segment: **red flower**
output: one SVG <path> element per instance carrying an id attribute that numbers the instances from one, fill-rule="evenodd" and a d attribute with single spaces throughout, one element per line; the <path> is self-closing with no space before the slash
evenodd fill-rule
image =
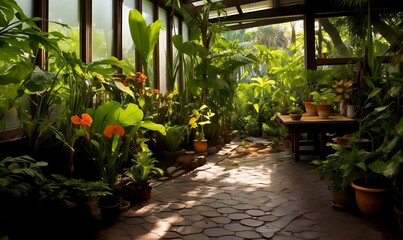
<path id="1" fill-rule="evenodd" d="M 124 136 L 125 132 L 124 128 L 118 124 L 113 124 L 115 125 L 107 125 L 104 130 L 103 133 L 107 138 L 110 138 L 116 134 L 120 136 Z"/>
<path id="2" fill-rule="evenodd" d="M 159 94 L 160 92 L 160 90 L 158 89 L 152 89 L 152 92 L 155 94 Z"/>
<path id="3" fill-rule="evenodd" d="M 135 75 L 136 73 L 136 78 L 138 82 L 138 83 L 142 83 L 146 81 L 147 77 L 147 76 L 140 72 L 136 72 Z"/>
<path id="4" fill-rule="evenodd" d="M 71 118 L 71 122 L 76 125 L 89 126 L 91 125 L 93 121 L 90 115 L 89 115 L 85 113 L 81 115 L 81 118 L 80 118 L 76 115 L 72 116 Z"/>

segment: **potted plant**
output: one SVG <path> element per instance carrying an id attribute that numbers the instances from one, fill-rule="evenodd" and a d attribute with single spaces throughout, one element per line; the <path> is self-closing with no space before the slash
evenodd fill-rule
<path id="1" fill-rule="evenodd" d="M 319 87 L 325 76 L 325 71 L 321 70 L 317 70 L 307 69 L 301 73 L 302 81 L 303 85 L 301 91 L 304 95 L 304 99 L 303 103 L 305 108 L 306 114 L 309 116 L 314 116 L 318 115 L 317 111 L 316 106 L 312 104 L 313 98 L 311 94 L 312 92 L 317 91 Z"/>
<path id="2" fill-rule="evenodd" d="M 211 123 L 210 118 L 214 116 L 215 114 L 211 112 L 207 105 L 203 104 L 199 109 L 194 109 L 192 110 L 192 114 L 188 122 L 188 123 L 191 128 L 196 130 L 195 135 L 196 133 L 196 136 L 193 142 L 193 146 L 195 151 L 200 153 L 202 152 L 206 152 L 207 148 L 207 139 L 205 138 L 204 131 L 204 125 L 209 124 Z"/>
<path id="3" fill-rule="evenodd" d="M 302 117 L 302 115 L 304 112 L 302 109 L 297 106 L 292 106 L 294 107 L 291 107 L 288 111 L 289 114 L 291 119 L 294 120 L 300 120 Z"/>
<path id="4" fill-rule="evenodd" d="M 350 95 L 352 91 L 352 87 L 353 83 L 352 81 L 348 81 L 344 79 L 343 79 L 339 81 L 335 81 L 333 85 L 332 86 L 335 91 L 337 95 L 336 98 L 336 102 L 340 102 L 339 109 L 341 115 L 347 115 L 347 106 Z"/>
<path id="5" fill-rule="evenodd" d="M 175 125 L 173 126 L 167 126 L 166 129 L 166 135 L 162 137 L 164 145 L 164 149 L 163 153 L 165 157 L 174 158 L 175 158 L 185 153 L 185 149 L 183 147 L 184 140 L 186 133 L 186 125 Z"/>
<path id="6" fill-rule="evenodd" d="M 318 91 L 311 92 L 311 94 L 313 98 L 313 104 L 316 105 L 319 118 L 327 118 L 330 116 L 332 109 L 332 105 L 336 100 L 336 95 L 331 88 L 323 88 Z"/>
<path id="7" fill-rule="evenodd" d="M 132 166 L 127 169 L 127 173 L 131 181 L 126 184 L 125 188 L 126 194 L 126 198 L 130 201 L 144 201 L 148 200 L 151 196 L 151 191 L 150 180 L 155 177 L 164 176 L 164 171 L 160 168 L 155 165 L 159 162 L 152 156 L 152 152 L 148 151 L 144 151 L 136 154 L 132 160 Z"/>
<path id="8" fill-rule="evenodd" d="M 318 174 L 324 178 L 328 184 L 328 188 L 331 193 L 332 197 L 332 206 L 339 209 L 345 209 L 351 206 L 353 202 L 353 196 L 354 192 L 351 186 L 351 182 L 354 177 L 354 172 L 346 168 L 348 166 L 355 163 L 357 159 L 362 159 L 367 153 L 363 149 L 359 149 L 353 144 L 351 148 L 344 145 L 338 144 L 331 144 L 331 146 L 335 152 L 327 156 L 325 160 L 315 160 L 311 162 L 313 164 L 317 166 L 313 169 L 313 172 Z"/>

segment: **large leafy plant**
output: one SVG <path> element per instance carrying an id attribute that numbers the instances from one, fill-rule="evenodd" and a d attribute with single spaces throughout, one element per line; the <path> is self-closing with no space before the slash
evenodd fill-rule
<path id="1" fill-rule="evenodd" d="M 133 41 L 135 45 L 135 49 L 141 59 L 143 67 L 143 71 L 148 77 L 148 62 L 152 55 L 155 46 L 158 40 L 160 31 L 163 27 L 162 21 L 158 20 L 148 25 L 147 25 L 141 13 L 137 9 L 133 9 L 129 11 L 129 16 L 128 18 L 131 36 Z"/>
<path id="2" fill-rule="evenodd" d="M 143 185 L 145 185 L 154 177 L 163 176 L 164 172 L 162 169 L 154 165 L 158 163 L 158 161 L 153 157 L 151 152 L 144 151 L 144 152 L 137 153 L 134 157 L 132 165 L 128 170 L 130 174 L 130 178 L 136 183 Z"/>

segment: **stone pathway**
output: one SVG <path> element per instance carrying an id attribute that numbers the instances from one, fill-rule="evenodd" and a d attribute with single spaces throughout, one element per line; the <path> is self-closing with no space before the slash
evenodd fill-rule
<path id="1" fill-rule="evenodd" d="M 207 164 L 181 176 L 163 183 L 153 189 L 152 198 L 147 202 L 133 206 L 128 211 L 121 214 L 114 224 L 100 231 L 97 240 L 132 240 L 175 239 L 194 240 L 215 239 L 219 240 L 256 239 L 290 240 L 305 239 L 338 240 L 354 240 L 358 239 L 373 240 L 385 239 L 392 240 L 399 239 L 396 226 L 383 219 L 365 219 L 356 211 L 340 211 L 332 208 L 330 202 L 330 194 L 324 181 L 318 176 L 310 173 L 311 165 L 306 161 L 294 162 L 290 152 L 286 150 L 278 153 L 272 153 L 255 156 L 248 156 L 238 159 L 228 159 L 229 147 L 214 155 L 207 157 Z"/>

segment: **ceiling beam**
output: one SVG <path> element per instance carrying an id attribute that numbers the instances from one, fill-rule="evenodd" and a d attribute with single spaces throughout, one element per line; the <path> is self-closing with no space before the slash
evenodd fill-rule
<path id="1" fill-rule="evenodd" d="M 233 15 L 225 17 L 220 18 L 221 22 L 225 23 L 236 22 L 248 21 L 249 20 L 251 21 L 260 19 L 275 18 L 283 18 L 295 16 L 303 16 L 305 13 L 305 6 L 301 5 L 294 5 L 296 6 L 278 7 L 280 8 L 270 9 L 264 10 L 241 14 L 237 15 Z M 217 22 L 217 18 L 216 18 L 209 20 L 212 22 Z"/>
<path id="2" fill-rule="evenodd" d="M 254 22 L 246 23 L 240 23 L 236 25 L 228 26 L 227 25 L 227 29 L 232 30 L 236 30 L 250 28 L 263 26 L 277 24 L 283 23 L 296 21 L 303 20 L 303 19 L 302 15 L 301 17 L 291 17 L 281 18 L 271 19 L 259 20 Z"/>

